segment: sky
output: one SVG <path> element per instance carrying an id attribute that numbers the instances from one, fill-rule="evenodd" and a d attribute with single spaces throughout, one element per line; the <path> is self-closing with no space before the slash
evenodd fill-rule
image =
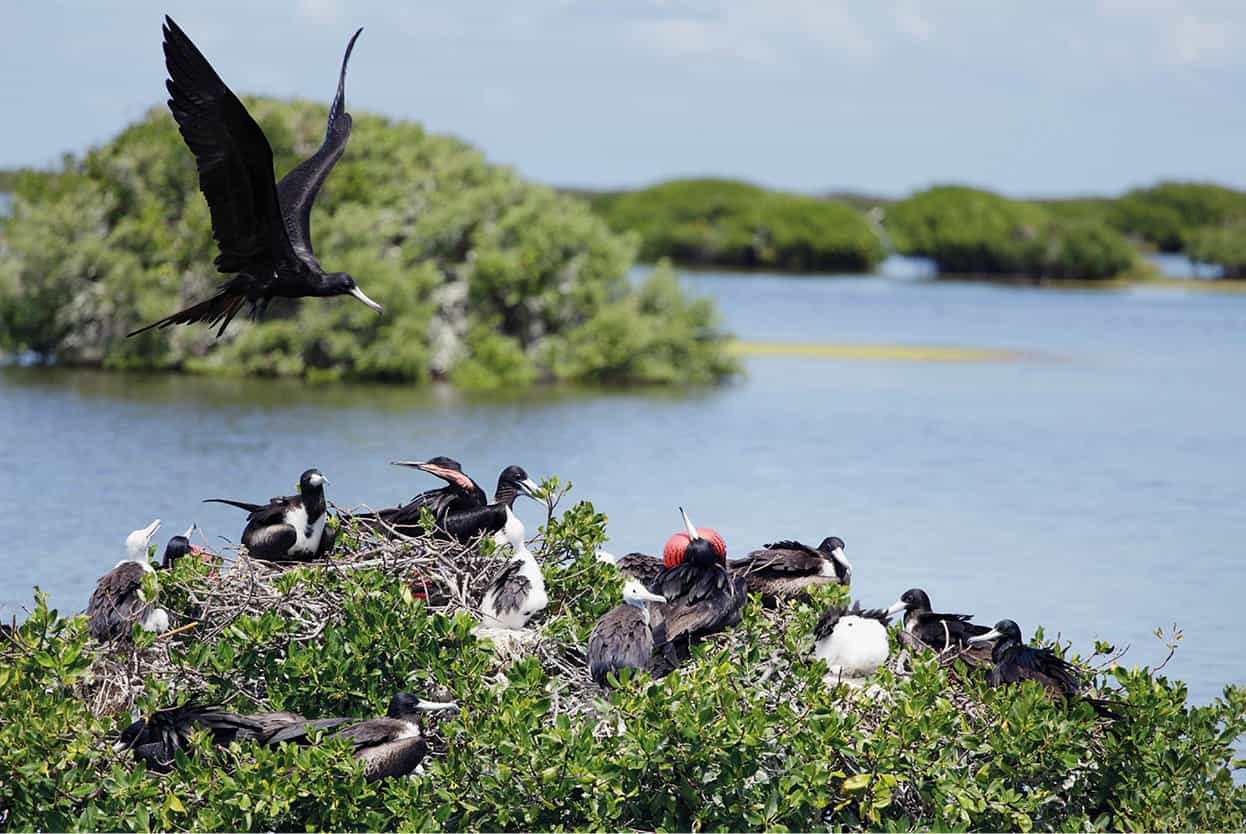
<path id="1" fill-rule="evenodd" d="M 896 197 L 935 183 L 962 182 L 1021 196 L 1112 194 L 1162 179 L 1198 179 L 1246 188 L 1246 2 L 1122 0 L 1029 3 L 959 0 L 721 0 L 535 0 L 379 2 L 348 0 L 21 3 L 7 0 L 0 57 L 0 112 L 5 114 L 0 166 L 47 165 L 106 140 L 164 98 L 160 29 L 162 14 L 171 13 L 236 92 L 330 100 L 342 51 L 354 27 L 366 27 L 352 58 L 347 85 L 348 109 L 420 121 L 432 131 L 457 135 L 533 179 L 556 185 L 604 188 L 641 186 L 676 176 L 722 175 L 793 191 L 855 190 Z"/>

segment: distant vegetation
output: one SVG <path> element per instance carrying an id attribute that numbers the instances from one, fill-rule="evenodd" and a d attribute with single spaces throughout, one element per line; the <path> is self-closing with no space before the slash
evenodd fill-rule
<path id="1" fill-rule="evenodd" d="M 470 388 L 564 380 L 605 383 L 714 381 L 735 371 L 712 304 L 685 296 L 670 269 L 660 268 L 637 287 L 629 280 L 636 245 L 613 232 L 580 201 L 523 180 L 510 169 L 487 164 L 480 152 L 457 140 L 428 134 L 419 126 L 356 113 L 352 144 L 328 180 L 311 218 L 316 249 L 327 269 L 350 271 L 368 293 L 386 307 L 382 318 L 349 299 L 273 305 L 266 322 L 236 324 L 219 342 L 207 328 L 176 328 L 126 340 L 126 332 L 211 293 L 219 282 L 206 204 L 197 187 L 194 161 L 162 106 L 112 141 L 53 171 L 17 175 L 11 214 L 0 226 L 0 350 L 32 352 L 61 363 L 319 378 L 345 377 L 418 382 L 444 377 Z M 326 110 L 318 105 L 247 99 L 273 145 L 279 175 L 321 143 Z"/>
<path id="2" fill-rule="evenodd" d="M 635 232 L 641 238 L 641 259 L 650 260 L 666 257 L 683 264 L 799 271 L 870 271 L 876 267 L 888 244 L 898 253 L 931 257 L 945 273 L 1033 278 L 1090 280 L 1145 273 L 1138 260 L 1147 251 L 1186 252 L 1191 258 L 1224 264 L 1227 278 L 1246 276 L 1246 194 L 1211 184 L 1163 183 L 1114 198 L 1011 200 L 984 190 L 940 185 L 899 201 L 853 191 L 810 197 L 773 192 L 739 182 L 712 180 L 677 180 L 633 192 L 577 192 L 618 231 Z M 873 212 L 884 218 L 885 240 L 880 244 Z"/>
<path id="3" fill-rule="evenodd" d="M 776 269 L 789 271 L 854 272 L 870 271 L 883 259 L 883 248 L 878 236 L 858 210 L 838 202 L 766 190 L 749 184 L 726 180 L 700 179 L 673 181 L 642 190 L 613 195 L 597 195 L 591 198 L 592 204 L 615 230 L 634 232 L 640 236 L 640 257 L 652 261 L 666 256 L 682 264 Z"/>
<path id="4" fill-rule="evenodd" d="M 926 190 L 892 206 L 887 212 L 886 227 L 900 253 L 930 257 L 945 273 L 998 275 L 1058 279 L 1096 279 L 1112 277 L 1134 266 L 1135 252 L 1121 234 L 1095 218 L 1061 218 L 1035 204 L 1003 198 L 989 192 L 964 187 L 944 186 Z"/>

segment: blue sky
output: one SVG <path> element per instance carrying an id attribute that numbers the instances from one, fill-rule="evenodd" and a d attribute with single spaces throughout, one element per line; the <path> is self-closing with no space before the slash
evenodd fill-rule
<path id="1" fill-rule="evenodd" d="M 422 121 L 431 130 L 459 135 L 532 178 L 559 185 L 636 186 L 673 176 L 716 174 L 804 192 L 843 188 L 899 195 L 935 182 L 966 182 L 1018 195 L 1113 193 L 1162 178 L 1190 178 L 1246 186 L 1246 3 L 1132 0 L 1024 3 L 893 0 L 841 3 L 830 0 L 700 0 L 447 2 L 173 0 L 169 2 L 7 3 L 0 63 L 0 111 L 6 114 L 0 166 L 43 164 L 106 139 L 164 97 L 159 23 L 165 11 L 173 15 L 236 91 L 329 99 L 342 49 L 353 27 L 365 26 L 348 77 L 348 107 Z"/>

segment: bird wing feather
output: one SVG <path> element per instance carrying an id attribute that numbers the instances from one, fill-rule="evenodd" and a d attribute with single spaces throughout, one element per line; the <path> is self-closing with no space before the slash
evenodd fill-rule
<path id="1" fill-rule="evenodd" d="M 522 572 L 523 561 L 514 558 L 503 567 L 490 586 L 493 596 L 493 606 L 498 614 L 506 614 L 520 610 L 532 586 L 531 582 Z"/>
<path id="2" fill-rule="evenodd" d="M 167 15 L 163 29 L 165 62 L 170 76 L 166 84 L 170 97 L 168 104 L 185 142 L 196 158 L 200 187 L 209 205 L 214 236 L 220 251 L 216 261 L 217 270 L 227 273 L 256 269 L 257 265 L 277 266 L 279 262 L 294 263 L 295 255 L 283 224 L 273 172 L 273 150 L 260 127 L 190 39 Z"/>
<path id="3" fill-rule="evenodd" d="M 359 28 L 350 39 L 342 61 L 337 91 L 329 111 L 324 142 L 313 154 L 285 175 L 277 184 L 277 195 L 286 234 L 297 256 L 318 268 L 313 252 L 310 228 L 310 211 L 318 193 L 331 170 L 343 154 L 351 134 L 352 118 L 344 109 L 344 85 L 347 65 L 356 40 L 363 29 Z"/>
<path id="4" fill-rule="evenodd" d="M 647 586 L 660 574 L 665 567 L 663 560 L 643 553 L 635 552 L 625 555 L 617 560 L 617 566 L 624 575 L 634 577 Z"/>
<path id="5" fill-rule="evenodd" d="M 131 561 L 125 561 L 100 578 L 96 588 L 90 598 L 87 609 L 89 631 L 97 640 L 104 641 L 115 639 L 128 633 L 132 623 L 145 617 L 152 609 L 152 602 L 140 599 L 139 592 L 145 572 L 141 564 Z"/>
<path id="6" fill-rule="evenodd" d="M 606 613 L 597 623 L 590 637 L 587 652 L 591 676 L 601 686 L 607 685 L 607 674 L 626 668 L 642 669 L 647 667 L 653 652 L 653 636 L 640 611 L 631 605 L 622 604 Z"/>

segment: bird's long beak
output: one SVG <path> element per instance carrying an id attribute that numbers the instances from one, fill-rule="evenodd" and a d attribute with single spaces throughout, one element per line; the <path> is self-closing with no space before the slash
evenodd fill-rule
<path id="1" fill-rule="evenodd" d="M 427 463 L 424 461 L 390 461 L 390 464 L 393 465 L 420 469 L 422 470 Z"/>
<path id="2" fill-rule="evenodd" d="M 845 568 L 849 576 L 851 575 L 852 567 L 851 563 L 847 560 L 842 547 L 836 547 L 832 552 L 833 558 Z"/>
<path id="3" fill-rule="evenodd" d="M 379 314 L 383 313 L 383 307 L 368 297 L 358 286 L 350 290 L 349 294 L 367 306 L 374 310 Z"/>
<path id="4" fill-rule="evenodd" d="M 143 528 L 144 539 L 149 542 L 161 525 L 161 519 L 157 519 L 147 526 L 148 527 Z"/>
<path id="5" fill-rule="evenodd" d="M 687 514 L 681 506 L 679 509 L 686 527 L 687 532 L 691 540 L 698 540 L 700 537 L 695 527 Z"/>
<path id="6" fill-rule="evenodd" d="M 668 601 L 665 596 L 651 592 L 645 589 L 636 593 L 636 598 L 644 602 L 661 603 L 665 603 Z"/>
<path id="7" fill-rule="evenodd" d="M 452 710 L 459 710 L 458 703 L 454 701 L 446 702 L 425 701 L 421 699 L 416 703 L 416 708 L 423 711 Z"/>
<path id="8" fill-rule="evenodd" d="M 993 641 L 1002 637 L 1002 633 L 993 628 L 991 630 L 984 634 L 971 637 L 966 640 L 967 643 L 975 644 Z"/>
<path id="9" fill-rule="evenodd" d="M 194 532 L 197 528 L 197 523 L 192 523 L 192 525 L 188 528 L 184 534 L 183 534 L 185 538 L 189 540 Z"/>
<path id="10" fill-rule="evenodd" d="M 530 478 L 526 478 L 518 483 L 519 488 L 524 494 L 533 499 L 538 501 L 542 500 L 537 496 L 542 487 Z"/>
<path id="11" fill-rule="evenodd" d="M 906 610 L 907 606 L 903 601 L 897 601 L 888 608 L 886 612 L 888 617 L 894 616 Z"/>

